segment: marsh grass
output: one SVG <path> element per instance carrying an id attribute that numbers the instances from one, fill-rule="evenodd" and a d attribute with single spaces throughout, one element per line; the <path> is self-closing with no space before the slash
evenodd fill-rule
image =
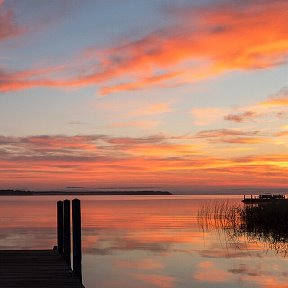
<path id="1" fill-rule="evenodd" d="M 207 230 L 216 229 L 224 233 L 227 239 L 235 243 L 239 243 L 243 237 L 250 242 L 262 242 L 272 249 L 279 253 L 287 254 L 288 248 L 288 203 L 283 201 L 260 204 L 232 204 L 227 201 L 215 201 L 201 207 L 198 212 L 198 220 L 203 230 Z"/>
<path id="2" fill-rule="evenodd" d="M 214 201 L 202 206 L 198 211 L 198 216 L 199 222 L 202 228 L 206 230 L 217 228 L 225 229 L 236 228 L 239 224 L 240 218 L 241 220 L 242 209 L 240 205 L 234 205 L 227 201 Z"/>

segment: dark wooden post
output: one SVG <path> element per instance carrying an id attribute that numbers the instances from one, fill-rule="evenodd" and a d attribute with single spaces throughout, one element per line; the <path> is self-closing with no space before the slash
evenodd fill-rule
<path id="1" fill-rule="evenodd" d="M 64 230 L 64 247 L 63 256 L 67 263 L 71 266 L 71 247 L 70 224 L 70 201 L 68 200 L 64 200 L 64 226 L 63 224 Z"/>
<path id="2" fill-rule="evenodd" d="M 81 260 L 82 262 L 81 241 L 81 213 L 80 200 L 75 198 L 72 202 L 72 215 L 73 235 L 73 271 L 80 279 L 82 283 L 82 267 Z"/>
<path id="3" fill-rule="evenodd" d="M 57 204 L 57 249 L 61 256 L 62 255 L 63 257 L 63 235 L 64 237 L 63 230 L 63 201 L 58 201 Z"/>

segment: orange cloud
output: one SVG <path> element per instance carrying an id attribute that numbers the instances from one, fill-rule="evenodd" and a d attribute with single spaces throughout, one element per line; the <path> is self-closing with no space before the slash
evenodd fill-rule
<path id="1" fill-rule="evenodd" d="M 164 135 L 157 135 L 139 138 L 112 137 L 105 135 L 57 136 L 0 137 L 0 183 L 2 187 L 11 187 L 11 179 L 13 179 L 13 187 L 42 185 L 48 187 L 65 186 L 75 186 L 95 187 L 95 185 L 125 187 L 131 178 L 136 185 L 169 186 L 203 186 L 203 183 L 210 183 L 213 178 L 213 187 L 220 186 L 270 186 L 283 187 L 287 186 L 288 155 L 279 153 L 240 157 L 222 153 L 218 156 L 212 156 L 202 151 L 198 141 L 202 139 L 218 137 L 218 132 L 233 136 L 223 141 L 229 143 L 234 141 L 251 142 L 255 145 L 253 138 L 249 138 L 244 132 L 238 131 L 222 130 L 224 131 L 206 131 L 188 139 Z M 253 183 L 248 175 L 253 174 Z"/>
<path id="2" fill-rule="evenodd" d="M 137 81 L 127 83 L 123 83 L 110 86 L 111 85 L 101 88 L 100 91 L 100 95 L 105 95 L 117 92 L 126 91 L 132 91 L 142 89 L 148 86 L 153 86 L 161 84 L 174 79 L 182 73 L 178 72 L 170 72 L 172 73 L 167 73 L 159 75 L 143 78 Z M 106 80 L 110 80 L 108 77 Z M 123 71 L 124 75 L 125 71 Z"/>
<path id="3" fill-rule="evenodd" d="M 96 72 L 91 73 L 89 69 L 82 66 L 77 68 L 73 75 L 81 74 L 81 76 L 71 77 L 55 77 L 47 78 L 40 74 L 33 78 L 29 76 L 17 77 L 17 73 L 9 73 L 1 82 L 0 91 L 9 91 L 40 86 L 65 87 L 79 87 L 107 82 L 100 89 L 100 94 L 107 94 L 115 92 L 140 89 L 153 86 L 170 86 L 188 83 L 236 69 L 262 69 L 282 64 L 287 62 L 288 37 L 287 24 L 287 15 L 288 3 L 284 0 L 278 0 L 272 1 L 264 0 L 262 1 L 241 1 L 219 4 L 213 6 L 205 6 L 201 8 L 189 7 L 181 7 L 169 12 L 174 18 L 176 24 L 156 30 L 152 33 L 137 40 L 102 50 L 91 48 L 83 53 L 81 63 L 88 62 L 90 66 L 94 64 L 97 68 Z"/>
<path id="4" fill-rule="evenodd" d="M 211 76 L 232 69 L 246 69 L 265 68 L 277 65 L 286 59 L 288 45 L 287 36 L 287 17 L 279 17 L 283 11 L 287 9 L 288 3 L 282 0 L 275 1 L 263 1 L 236 3 L 216 6 L 212 8 L 206 7 L 198 10 L 187 7 L 171 13 L 178 17 L 178 26 L 163 29 L 134 42 L 109 50 L 108 55 L 109 59 L 113 59 L 117 55 L 122 60 L 115 63 L 108 61 L 108 63 L 124 73 L 129 73 L 133 70 L 150 73 L 159 69 L 166 69 L 166 71 L 180 73 L 175 82 L 187 82 Z M 116 87 L 117 91 L 122 90 L 140 88 L 149 84 L 143 82 L 143 78 L 139 78 L 124 85 Z M 204 61 L 199 64 L 188 65 L 181 65 L 181 71 L 176 66 L 191 60 Z M 269 31 L 263 32 L 263 22 L 269 26 Z M 111 91 L 107 90 L 103 93 L 113 92 L 114 86 Z M 158 80 L 156 75 L 149 82 L 153 79 Z M 275 25 L 275 18 L 279 19 Z"/>
<path id="5" fill-rule="evenodd" d="M 288 88 L 283 88 L 280 92 L 266 100 L 261 103 L 260 104 L 267 107 L 288 107 Z"/>
<path id="6" fill-rule="evenodd" d="M 288 89 L 285 87 L 280 90 L 280 91 L 269 97 L 266 100 L 260 101 L 248 106 L 244 106 L 240 108 L 240 112 L 236 113 L 230 113 L 224 116 L 224 120 L 240 123 L 256 120 L 261 117 L 265 121 L 273 122 L 287 118 L 288 112 L 287 108 L 288 106 Z M 261 120 L 256 122 L 261 123 Z"/>
<path id="7" fill-rule="evenodd" d="M 97 150 L 97 145 L 93 144 L 93 140 L 96 140 L 94 139 L 89 139 L 89 137 L 81 136 L 77 136 L 67 137 L 59 135 L 52 137 L 43 135 L 41 136 L 34 136 L 28 137 L 23 141 L 24 143 L 23 144 L 33 145 L 31 146 L 38 147 L 35 149 L 40 150 L 41 148 L 48 149 L 52 149 L 56 150 L 65 149 L 80 149 L 86 151 L 88 150 L 93 151 Z"/>
<path id="8" fill-rule="evenodd" d="M 161 144 L 157 144 L 151 145 L 147 144 L 135 145 L 134 147 L 128 146 L 123 148 L 124 152 L 126 150 L 130 153 L 138 155 L 147 156 L 177 156 L 195 154 L 199 153 L 198 150 L 198 146 L 194 144 L 195 145 L 189 144 L 178 144 L 165 143 Z"/>
<path id="9" fill-rule="evenodd" d="M 288 136 L 288 131 L 286 130 L 284 131 L 282 131 L 274 134 L 274 136 L 279 137 L 283 137 Z"/>

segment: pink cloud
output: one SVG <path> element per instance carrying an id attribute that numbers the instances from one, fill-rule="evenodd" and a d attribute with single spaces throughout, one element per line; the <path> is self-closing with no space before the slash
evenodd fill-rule
<path id="1" fill-rule="evenodd" d="M 101 50 L 90 48 L 81 56 L 83 61 L 78 62 L 89 62 L 89 67 L 96 67 L 93 71 L 80 65 L 75 71 L 76 77 L 46 77 L 40 74 L 33 78 L 29 76 L 17 77 L 18 72 L 13 73 L 1 80 L 0 91 L 9 91 L 42 86 L 47 87 L 78 87 L 97 84 L 101 83 L 100 94 L 106 94 L 123 91 L 128 91 L 150 87 L 173 86 L 200 80 L 217 75 L 227 71 L 242 69 L 247 70 L 268 68 L 286 63 L 288 45 L 287 16 L 288 2 L 284 0 L 265 1 L 240 1 L 211 5 L 198 8 L 188 6 L 176 8 L 170 12 L 176 23 L 158 30 L 137 40 L 118 45 L 114 47 Z M 4 13 L 3 19 L 6 24 L 2 34 L 6 37 L 7 31 L 14 31 L 9 14 Z M 262 30 L 265 24 L 266 29 Z"/>
<path id="2" fill-rule="evenodd" d="M 254 118 L 258 116 L 259 115 L 255 112 L 251 111 L 244 111 L 246 112 L 235 114 L 229 114 L 224 117 L 225 120 L 241 123 L 242 122 L 253 120 Z"/>
<path id="3" fill-rule="evenodd" d="M 124 83 L 106 87 L 102 90 L 103 94 L 124 90 L 133 90 L 156 85 L 169 81 L 169 83 L 188 82 L 186 78 L 189 78 L 189 82 L 214 75 L 232 69 L 247 69 L 264 68 L 277 65 L 286 57 L 287 45 L 287 22 L 285 17 L 278 17 L 280 12 L 287 9 L 288 3 L 282 0 L 277 0 L 272 3 L 268 1 L 245 2 L 240 4 L 230 3 L 212 7 L 205 7 L 198 9 L 188 7 L 176 9 L 172 14 L 177 20 L 177 24 L 154 32 L 138 40 L 103 51 L 101 61 L 102 71 L 88 77 L 88 81 L 108 80 L 121 76 L 133 76 L 134 80 Z M 200 61 L 200 63 L 189 66 L 182 64 L 190 60 Z M 266 23 L 270 30 L 263 33 L 263 23 Z M 161 76 L 155 72 L 160 69 L 165 71 Z M 279 20 L 275 25 L 275 17 Z"/>
<path id="4" fill-rule="evenodd" d="M 195 136 L 197 138 L 206 139 L 208 142 L 213 143 L 220 143 L 241 144 L 258 144 L 267 142 L 270 139 L 259 135 L 259 131 L 245 131 L 237 130 L 221 129 L 217 129 L 215 130 L 206 130 L 198 132 Z"/>
<path id="5" fill-rule="evenodd" d="M 281 89 L 279 92 L 268 99 L 260 103 L 262 105 L 268 107 L 288 107 L 288 88 L 284 87 L 286 88 Z"/>
<path id="6" fill-rule="evenodd" d="M 5 9 L 5 4 L 4 0 L 1 0 L 0 3 L 0 41 L 2 41 L 9 38 L 14 37 L 22 33 L 24 30 L 23 28 L 16 24 L 14 15 L 13 11 Z"/>
<path id="7" fill-rule="evenodd" d="M 113 137 L 106 135 L 80 135 L 76 136 L 54 135 L 42 135 L 26 137 L 14 137 L 0 136 L 0 183 L 2 187 L 11 185 L 10 179 L 13 179 L 13 185 L 26 185 L 30 187 L 43 184 L 53 186 L 69 184 L 78 186 L 101 185 L 126 185 L 131 178 L 136 185 L 177 186 L 203 186 L 203 183 L 210 183 L 213 178 L 213 186 L 260 186 L 287 187 L 287 155 L 276 151 L 257 155 L 235 157 L 224 149 L 220 156 L 213 156 L 202 151 L 199 143 L 200 139 L 208 140 L 212 137 L 211 141 L 238 142 L 249 142 L 255 145 L 247 132 L 223 130 L 225 131 L 205 131 L 196 136 L 188 139 L 180 137 L 165 135 L 153 135 L 145 137 Z M 223 140 L 221 134 L 227 134 L 228 138 Z M 250 178 L 253 173 L 253 184 Z M 196 145 L 193 140 L 197 140 Z"/>

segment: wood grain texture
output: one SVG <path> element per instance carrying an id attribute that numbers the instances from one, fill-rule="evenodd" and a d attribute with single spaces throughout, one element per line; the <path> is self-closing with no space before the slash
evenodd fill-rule
<path id="1" fill-rule="evenodd" d="M 0 250 L 0 288 L 24 287 L 23 288 L 29 287 L 34 288 L 34 287 L 41 288 L 51 287 L 58 288 L 84 288 L 78 277 L 73 274 L 69 266 L 58 252 L 59 251 L 47 250 Z"/>

